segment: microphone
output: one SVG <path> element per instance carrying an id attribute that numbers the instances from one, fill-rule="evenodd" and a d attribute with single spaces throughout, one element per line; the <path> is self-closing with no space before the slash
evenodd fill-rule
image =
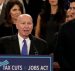
<path id="1" fill-rule="evenodd" d="M 39 53 L 37 49 L 36 50 L 36 46 L 35 48 L 34 46 L 35 52 L 34 51 L 35 55 L 39 55 Z"/>

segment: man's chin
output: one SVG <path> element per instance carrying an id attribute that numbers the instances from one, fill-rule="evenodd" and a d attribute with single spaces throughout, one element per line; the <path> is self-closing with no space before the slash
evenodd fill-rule
<path id="1" fill-rule="evenodd" d="M 29 34 L 25 34 L 22 36 L 27 37 L 29 36 Z"/>

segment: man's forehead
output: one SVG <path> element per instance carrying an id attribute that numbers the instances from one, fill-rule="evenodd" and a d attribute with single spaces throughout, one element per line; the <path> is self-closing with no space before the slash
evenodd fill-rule
<path id="1" fill-rule="evenodd" d="M 25 17 L 33 18 L 28 14 L 23 14 L 18 17 L 19 18 L 27 18 Z"/>
<path id="2" fill-rule="evenodd" d="M 75 2 L 71 2 L 70 5 L 75 5 Z"/>
<path id="3" fill-rule="evenodd" d="M 18 19 L 18 21 L 27 19 L 31 19 L 32 21 L 32 17 L 31 16 L 27 14 L 22 14 L 24 15 L 20 15 L 17 19 Z"/>

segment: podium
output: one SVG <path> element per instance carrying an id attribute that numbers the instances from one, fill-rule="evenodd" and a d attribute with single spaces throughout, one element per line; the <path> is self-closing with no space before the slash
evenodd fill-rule
<path id="1" fill-rule="evenodd" d="M 52 62 L 53 64 L 53 57 L 51 56 L 0 56 L 0 71 L 53 71 Z"/>

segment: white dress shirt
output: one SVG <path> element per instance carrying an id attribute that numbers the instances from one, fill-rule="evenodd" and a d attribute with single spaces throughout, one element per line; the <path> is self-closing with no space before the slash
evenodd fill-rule
<path id="1" fill-rule="evenodd" d="M 19 45 L 20 49 L 20 53 L 22 53 L 23 42 L 24 38 L 23 38 L 18 34 Z M 27 46 L 27 54 L 29 55 L 30 48 L 31 40 L 28 38 L 24 39 L 26 40 Z"/>

